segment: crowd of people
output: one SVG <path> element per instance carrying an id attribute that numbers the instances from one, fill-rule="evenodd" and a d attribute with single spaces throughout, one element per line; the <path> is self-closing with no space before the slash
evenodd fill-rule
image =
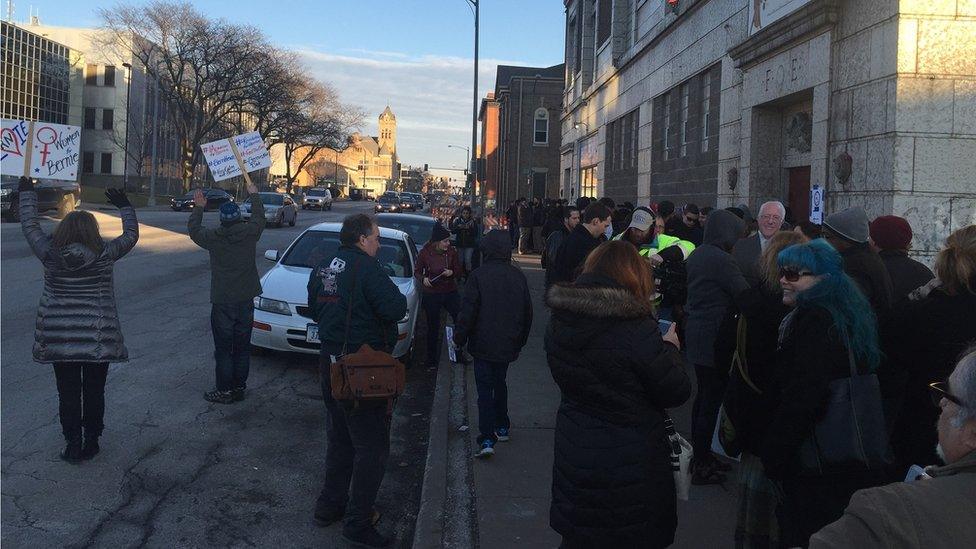
<path id="1" fill-rule="evenodd" d="M 930 269 L 909 256 L 913 231 L 905 219 L 889 215 L 870 220 L 859 206 L 832 213 L 819 225 L 795 220 L 779 201 L 764 202 L 754 219 L 747 205 L 718 209 L 662 202 L 642 208 L 604 198 L 561 201 L 518 200 L 507 209 L 508 230 L 484 230 L 466 206 L 444 226 L 436 224 L 415 265 L 427 323 L 427 366 L 438 366 L 442 345 L 441 313 L 445 310 L 454 323 L 452 344 L 460 362 L 472 360 L 478 395 L 478 458 L 489 458 L 513 433 L 508 411 L 507 369 L 525 347 L 534 318 L 526 275 L 512 261 L 512 253 L 541 253 L 549 317 L 544 342 L 548 366 L 562 396 L 556 419 L 550 521 L 566 547 L 665 547 L 673 543 L 677 520 L 674 435 L 668 411 L 691 398 L 694 371 L 691 484 L 725 483 L 734 469 L 737 501 L 736 547 L 848 547 L 962 547 L 976 539 L 971 514 L 976 505 L 976 231 L 974 224 L 951 233 Z M 358 213 L 343 220 L 338 251 L 310 271 L 307 304 L 320 329 L 320 383 L 326 410 L 327 451 L 324 484 L 315 506 L 314 520 L 323 527 L 341 521 L 345 540 L 367 547 L 387 547 L 393 540 L 376 529 L 380 514 L 373 508 L 389 455 L 391 400 L 336 398 L 333 365 L 366 348 L 389 352 L 396 343 L 396 323 L 408 312 L 405 298 L 378 264 L 379 230 L 372 217 Z M 40 228 L 32 182 L 21 178 L 20 211 L 24 235 L 46 270 L 33 351 L 35 361 L 54 364 L 66 462 L 79 463 L 99 453 L 108 363 L 128 360 L 114 301 L 112 266 L 138 242 L 137 215 L 123 192 L 109 189 L 106 198 L 120 210 L 124 234 L 106 244 L 91 213 L 71 212 L 49 236 Z M 188 221 L 189 238 L 210 254 L 215 387 L 203 395 L 210 403 L 233 404 L 246 398 L 254 298 L 262 292 L 253 257 L 266 221 L 258 190 L 250 184 L 251 218 L 246 222 L 233 202 L 220 207 L 219 227 L 203 227 L 203 193 Z"/>

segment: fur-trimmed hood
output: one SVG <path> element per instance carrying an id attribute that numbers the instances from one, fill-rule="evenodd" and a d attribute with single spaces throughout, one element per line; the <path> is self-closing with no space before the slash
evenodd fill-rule
<path id="1" fill-rule="evenodd" d="M 551 287 L 546 296 L 546 303 L 551 309 L 591 318 L 608 319 L 629 319 L 646 317 L 653 314 L 653 306 L 651 301 L 642 302 L 628 291 L 601 278 L 582 275 L 575 284 L 569 285 L 557 284 Z"/>

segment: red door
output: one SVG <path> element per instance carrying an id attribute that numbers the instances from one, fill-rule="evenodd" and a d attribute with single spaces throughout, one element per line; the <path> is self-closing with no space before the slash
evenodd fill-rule
<path id="1" fill-rule="evenodd" d="M 789 168 L 789 178 L 788 205 L 792 212 L 795 221 L 801 221 L 809 219 L 810 209 L 810 166 L 799 167 Z"/>

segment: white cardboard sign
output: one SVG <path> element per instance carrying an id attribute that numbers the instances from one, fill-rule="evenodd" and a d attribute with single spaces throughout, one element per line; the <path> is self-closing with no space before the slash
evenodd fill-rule
<path id="1" fill-rule="evenodd" d="M 4 175 L 21 176 L 28 175 L 33 178 L 76 181 L 79 169 L 81 133 L 81 127 L 41 122 L 20 120 L 3 119 L 0 131 L 0 170 Z"/>
<path id="2" fill-rule="evenodd" d="M 271 166 L 271 160 L 270 155 L 258 132 L 254 131 L 201 145 L 202 151 L 215 181 L 220 181 Z"/>

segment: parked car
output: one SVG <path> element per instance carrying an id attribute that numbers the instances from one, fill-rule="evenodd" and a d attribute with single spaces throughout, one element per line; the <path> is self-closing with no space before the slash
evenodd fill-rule
<path id="1" fill-rule="evenodd" d="M 217 188 L 207 188 L 203 190 L 207 199 L 207 203 L 204 207 L 204 211 L 214 210 L 219 208 L 223 204 L 227 202 L 235 202 L 234 197 L 224 190 Z M 194 195 L 197 189 L 194 189 L 180 197 L 175 197 L 171 199 L 171 208 L 175 211 L 188 211 L 194 207 Z"/>
<path id="2" fill-rule="evenodd" d="M 424 211 L 424 201 L 423 197 L 420 193 L 400 192 L 401 206 L 405 212 L 407 210 L 414 211 Z"/>
<path id="3" fill-rule="evenodd" d="M 399 193 L 387 191 L 377 199 L 374 209 L 375 213 L 388 212 L 400 212 L 402 209 Z"/>
<path id="4" fill-rule="evenodd" d="M 281 227 L 285 222 L 291 226 L 295 226 L 298 209 L 291 195 L 272 192 L 258 192 L 265 209 L 265 216 L 269 226 Z M 241 207 L 241 212 L 244 219 L 249 220 L 251 216 L 251 202 L 250 197 L 244 201 Z"/>
<path id="5" fill-rule="evenodd" d="M 401 231 L 407 233 L 415 244 L 418 253 L 423 246 L 428 242 L 432 234 L 434 225 L 438 222 L 434 218 L 422 215 L 399 213 L 382 213 L 375 216 L 375 220 L 378 226 Z"/>
<path id="6" fill-rule="evenodd" d="M 342 223 L 320 223 L 309 228 L 293 241 L 283 253 L 273 250 L 266 250 L 264 258 L 277 263 L 261 278 L 262 294 L 254 299 L 255 307 L 251 344 L 262 349 L 318 354 L 320 350 L 318 328 L 307 306 L 307 285 L 311 269 L 335 253 L 340 245 L 339 236 Z M 419 307 L 419 293 L 413 274 L 417 253 L 412 240 L 406 232 L 380 227 L 380 247 L 376 257 L 407 300 L 407 313 L 398 323 L 398 340 L 392 354 L 407 365 L 413 359 L 414 337 Z"/>
<path id="7" fill-rule="evenodd" d="M 40 179 L 35 179 L 34 184 L 37 195 L 38 207 L 38 212 L 56 211 L 59 218 L 76 209 L 80 204 L 80 187 L 77 182 L 71 181 Z M 5 176 L 0 177 L 0 209 L 4 220 L 19 222 L 19 177 Z"/>
<path id="8" fill-rule="evenodd" d="M 323 187 L 314 187 L 308 189 L 304 194 L 301 207 L 304 209 L 311 209 L 332 210 L 333 198 L 331 191 L 327 188 Z"/>

